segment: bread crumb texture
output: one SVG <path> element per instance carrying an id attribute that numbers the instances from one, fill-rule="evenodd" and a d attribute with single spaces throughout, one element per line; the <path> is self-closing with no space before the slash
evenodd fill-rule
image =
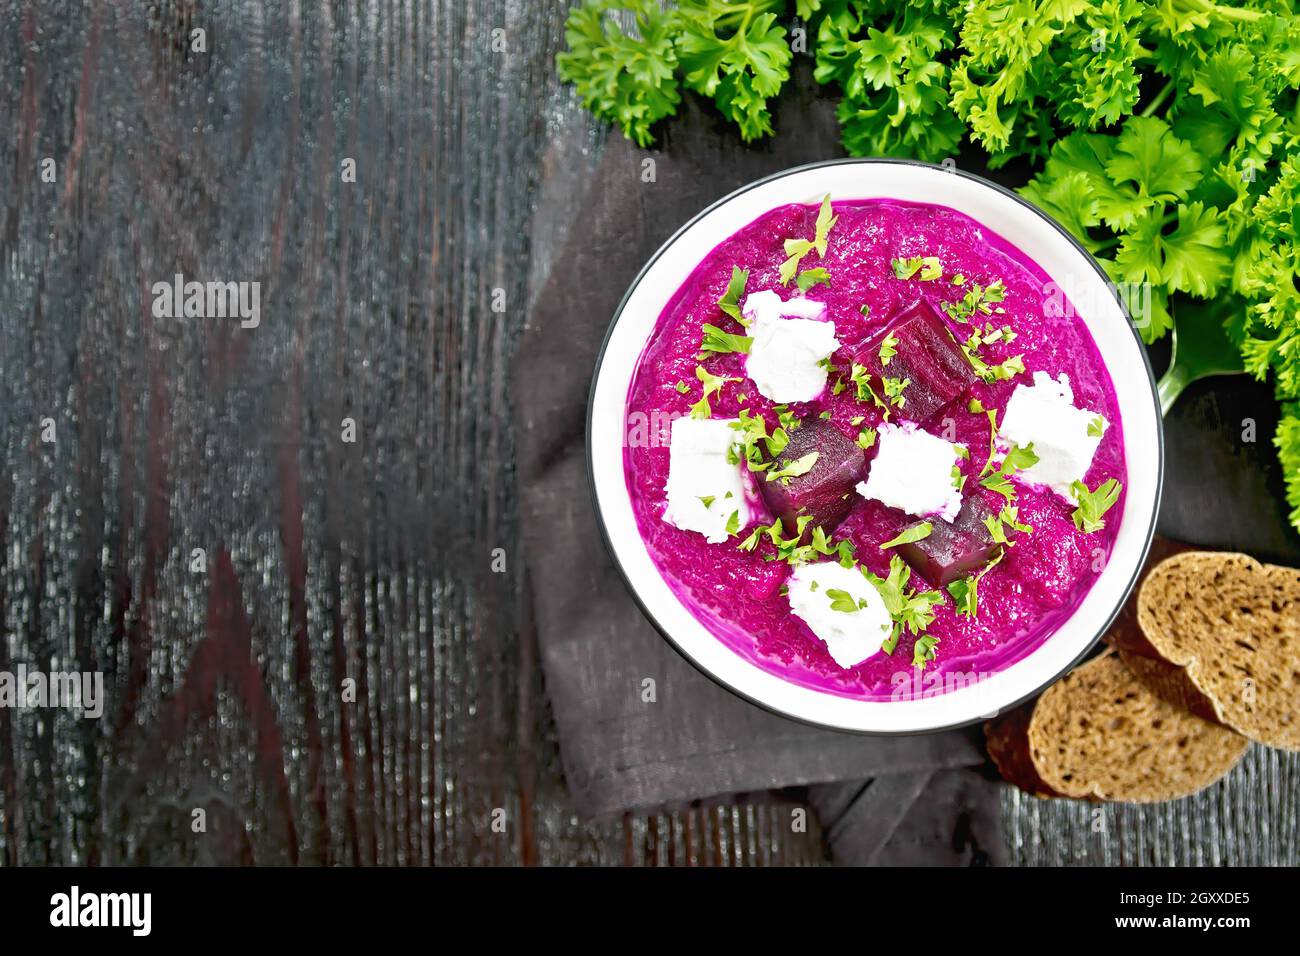
<path id="1" fill-rule="evenodd" d="M 1037 702 L 1028 730 L 1028 744 L 1034 765 L 1045 783 L 1064 797 L 1143 803 L 1174 799 L 1197 792 L 1224 776 L 1245 753 L 1249 741 L 1231 730 L 1195 716 L 1160 698 L 1137 679 L 1112 651 L 1081 665 L 1045 692 Z"/>

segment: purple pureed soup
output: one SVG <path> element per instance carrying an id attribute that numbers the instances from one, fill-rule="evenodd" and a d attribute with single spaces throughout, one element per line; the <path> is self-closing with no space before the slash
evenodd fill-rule
<path id="1" fill-rule="evenodd" d="M 955 594 L 911 571 L 909 587 L 942 595 L 924 632 L 933 647 L 924 669 L 926 696 L 1008 667 L 1042 645 L 1084 597 L 1109 559 L 1123 511 L 1126 479 L 1122 429 L 1113 385 L 1088 330 L 1030 256 L 968 216 L 947 207 L 874 199 L 837 202 L 824 258 L 810 250 L 798 270 L 825 269 L 830 280 L 800 293 L 796 282 L 780 283 L 785 239 L 814 237 L 819 206 L 786 205 L 760 217 L 713 249 L 670 299 L 641 355 L 627 397 L 626 481 L 640 533 L 657 568 L 676 595 L 712 633 L 742 657 L 794 684 L 857 699 L 888 700 L 917 696 L 917 631 L 901 627 L 892 653 L 876 652 L 855 666 L 841 667 L 804 619 L 792 612 L 788 590 L 792 569 L 765 535 L 751 551 L 738 547 L 756 527 L 774 521 L 761 496 L 752 496 L 750 520 L 718 544 L 664 521 L 670 463 L 670 422 L 692 412 L 704 390 L 696 367 L 729 379 L 708 399 L 713 419 L 760 414 L 771 431 L 785 421 L 829 422 L 851 441 L 881 425 L 888 410 L 892 425 L 908 422 L 908 408 L 861 399 L 849 373 L 868 342 L 922 301 L 961 344 L 977 329 L 1009 327 L 1015 339 L 977 344 L 977 359 L 992 368 L 1008 361 L 1007 378 L 979 376 L 922 427 L 965 448 L 963 502 L 980 498 L 995 514 L 1008 504 L 1006 496 L 981 481 L 1005 456 L 1004 441 L 991 457 L 991 410 L 1000 424 L 1015 388 L 1033 384 L 1035 372 L 1067 376 L 1076 407 L 1103 415 L 1106 426 L 1082 481 L 1088 490 L 1115 478 L 1121 489 L 1101 528 L 1085 531 L 1075 521 L 1075 504 L 1045 485 L 1012 480 L 1017 520 L 1032 531 L 1010 531 L 1000 559 L 979 577 L 977 614 L 962 613 Z M 813 400 L 780 405 L 763 395 L 746 373 L 748 357 L 744 352 L 701 353 L 702 326 L 708 323 L 739 337 L 749 330 L 719 307 L 735 268 L 749 271 L 742 297 L 769 289 L 785 300 L 803 297 L 824 303 L 838 343 L 824 390 Z M 922 519 L 853 491 L 848 513 L 828 535 L 830 542 L 850 541 L 857 565 L 883 580 L 898 549 L 879 547 Z M 976 289 L 1000 282 L 1005 295 L 962 322 L 961 301 Z M 901 279 L 894 260 L 936 259 L 942 274 L 926 268 Z M 748 495 L 765 481 L 764 472 L 748 472 L 740 462 Z M 861 452 L 869 468 L 881 445 L 878 439 Z"/>

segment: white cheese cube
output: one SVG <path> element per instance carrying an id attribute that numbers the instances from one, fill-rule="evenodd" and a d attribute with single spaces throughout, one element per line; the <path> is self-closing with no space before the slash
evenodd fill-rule
<path id="1" fill-rule="evenodd" d="M 954 484 L 953 469 L 960 459 L 959 446 L 923 430 L 912 423 L 897 425 L 882 423 L 878 430 L 878 451 L 871 463 L 867 479 L 855 486 L 860 495 L 919 517 L 938 516 L 951 523 L 961 509 L 962 493 Z"/>
<path id="2" fill-rule="evenodd" d="M 837 665 L 846 669 L 856 666 L 879 651 L 892 630 L 893 622 L 876 588 L 855 568 L 844 568 L 834 560 L 797 566 L 788 580 L 788 596 L 792 612 L 806 622 L 816 636 L 824 642 Z M 832 590 L 845 592 L 858 610 L 838 610 L 833 607 L 835 598 L 828 594 Z"/>
<path id="3" fill-rule="evenodd" d="M 1039 460 L 1034 466 L 1013 474 L 1013 479 L 1033 485 L 1046 486 L 1068 501 L 1073 501 L 1069 486 L 1076 480 L 1084 480 L 1108 423 L 1098 412 L 1076 408 L 1068 377 L 1064 372 L 1054 381 L 1046 372 L 1034 372 L 1032 386 L 1017 385 L 1007 405 L 999 429 L 999 447 L 1005 455 L 1012 443 L 1023 448 L 1031 444 Z"/>
<path id="4" fill-rule="evenodd" d="M 750 521 L 751 512 L 746 498 L 742 464 L 728 462 L 728 449 L 736 441 L 737 433 L 730 425 L 737 419 L 694 419 L 682 417 L 673 420 L 671 428 L 669 473 L 665 488 L 668 503 L 662 520 L 681 529 L 700 533 L 711 543 L 720 543 L 728 538 L 727 526 L 735 514 L 737 523 L 732 526 L 741 529 Z"/>
<path id="5" fill-rule="evenodd" d="M 742 307 L 742 313 L 750 323 L 748 330 L 752 343 L 746 362 L 746 373 L 760 393 L 774 402 L 783 403 L 810 401 L 819 396 L 826 386 L 829 371 L 822 364 L 839 346 L 833 322 L 819 321 L 826 311 L 825 303 L 798 297 L 785 302 L 774 292 L 765 290 L 747 295 Z"/>

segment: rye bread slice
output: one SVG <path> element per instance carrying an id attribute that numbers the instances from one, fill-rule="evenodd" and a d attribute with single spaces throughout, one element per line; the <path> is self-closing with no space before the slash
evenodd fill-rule
<path id="1" fill-rule="evenodd" d="M 1125 660 L 1155 692 L 1197 714 L 1219 722 L 1260 743 L 1287 750 L 1300 751 L 1300 570 L 1261 563 L 1245 554 L 1193 551 L 1171 557 L 1152 570 L 1139 590 L 1137 607 L 1142 640 L 1127 640 L 1119 646 Z"/>
<path id="2" fill-rule="evenodd" d="M 1190 795 L 1217 781 L 1239 761 L 1249 745 L 1246 739 L 1228 729 L 1190 714 L 1152 692 L 1126 667 L 1115 652 L 1108 651 L 1073 670 L 1034 701 L 985 725 L 989 752 L 1004 778 L 1035 795 L 1141 803 L 1164 801 Z"/>

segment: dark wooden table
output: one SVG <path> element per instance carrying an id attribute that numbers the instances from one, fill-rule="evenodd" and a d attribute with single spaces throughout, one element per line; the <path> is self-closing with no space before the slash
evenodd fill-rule
<path id="1" fill-rule="evenodd" d="M 0 623 L 0 670 L 102 671 L 107 705 L 99 721 L 60 710 L 0 709 L 0 863 L 811 863 L 823 860 L 819 833 L 789 834 L 788 802 L 700 806 L 682 813 L 581 824 L 567 804 L 536 654 L 516 622 L 520 583 L 508 371 L 512 351 L 605 137 L 553 76 L 566 5 L 482 0 L 365 6 L 331 2 L 302 15 L 245 0 L 171 0 L 118 4 L 0 0 L 0 113 L 4 171 L 0 193 Z M 1017 863 L 1297 863 L 1298 760 L 1256 748 L 1228 780 L 1194 799 L 1146 809 L 1037 802 L 1008 791 L 1003 808 Z M 1266 388 L 1196 388 L 1171 424 L 1171 480 L 1164 529 L 1207 544 L 1250 533 L 1274 556 L 1298 553 L 1282 526 L 1267 446 L 1240 443 L 1238 419 L 1274 415 Z M 245 330 L 235 318 L 155 318 L 151 285 L 179 273 L 188 280 L 260 283 L 260 324 Z"/>

